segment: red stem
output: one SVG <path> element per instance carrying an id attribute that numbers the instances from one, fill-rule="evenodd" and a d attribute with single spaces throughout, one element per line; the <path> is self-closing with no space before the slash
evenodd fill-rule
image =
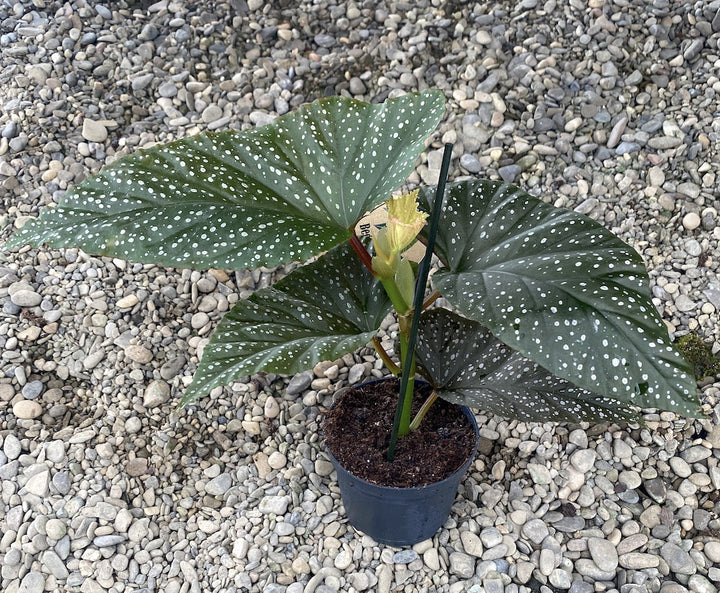
<path id="1" fill-rule="evenodd" d="M 350 239 L 350 243 L 353 249 L 356 253 L 366 268 L 374 275 L 372 264 L 371 257 L 357 235 L 353 234 Z"/>

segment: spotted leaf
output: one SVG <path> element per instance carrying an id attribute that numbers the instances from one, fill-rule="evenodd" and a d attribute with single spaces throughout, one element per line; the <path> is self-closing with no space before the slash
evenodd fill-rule
<path id="1" fill-rule="evenodd" d="M 322 256 L 312 263 L 297 269 L 270 288 L 259 290 L 247 299 L 240 301 L 224 316 L 204 350 L 202 359 L 191 384 L 182 398 L 181 405 L 187 404 L 214 388 L 228 383 L 237 378 L 262 371 L 286 374 L 301 372 L 322 361 L 336 359 L 367 344 L 391 309 L 391 305 L 380 283 L 368 273 L 347 243 Z"/>
<path id="2" fill-rule="evenodd" d="M 688 364 L 671 344 L 664 324 L 652 303 L 647 273 L 640 255 L 592 219 L 545 203 L 511 186 L 485 181 L 467 181 L 449 185 L 435 250 L 445 265 L 433 276 L 434 287 L 465 316 L 486 326 L 497 338 L 558 376 L 596 393 L 643 408 L 670 409 L 689 416 L 698 415 L 697 389 Z M 434 193 L 427 189 L 424 194 L 426 208 Z"/>
<path id="3" fill-rule="evenodd" d="M 426 138 L 432 133 L 444 112 L 444 96 L 436 90 L 410 94 L 375 105 L 340 97 L 324 98 L 259 128 L 241 132 L 204 133 L 122 157 L 64 195 L 57 207 L 46 208 L 36 220 L 27 224 L 8 244 L 17 246 L 25 243 L 80 247 L 89 253 L 180 267 L 253 268 L 305 260 L 347 239 L 357 219 L 387 198 L 409 175 Z"/>
<path id="4" fill-rule="evenodd" d="M 462 317 L 446 309 L 434 309 L 424 314 L 421 321 L 416 352 L 421 372 L 434 387 L 439 396 L 451 402 L 487 411 L 504 417 L 528 421 L 594 421 L 627 420 L 635 418 L 635 412 L 628 406 L 609 398 L 602 398 L 553 375 L 536 363 L 524 357 L 504 344 L 478 323 Z"/>

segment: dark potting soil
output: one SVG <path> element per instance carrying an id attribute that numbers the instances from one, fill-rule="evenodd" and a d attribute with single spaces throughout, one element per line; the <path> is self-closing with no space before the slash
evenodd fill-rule
<path id="1" fill-rule="evenodd" d="M 475 444 L 474 429 L 460 407 L 438 398 L 433 404 L 418 429 L 398 440 L 394 461 L 389 462 L 386 457 L 398 398 L 399 382 L 396 378 L 348 389 L 327 413 L 324 423 L 325 440 L 336 459 L 351 473 L 367 481 L 385 486 L 402 487 L 417 487 L 443 480 L 464 464 L 473 452 Z M 413 401 L 413 417 L 430 393 L 430 386 L 426 384 L 419 386 L 416 382 L 416 391 Z"/>

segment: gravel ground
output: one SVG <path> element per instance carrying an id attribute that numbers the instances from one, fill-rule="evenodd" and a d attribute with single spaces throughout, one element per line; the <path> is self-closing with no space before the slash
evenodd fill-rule
<path id="1" fill-rule="evenodd" d="M 234 302 L 277 278 L 279 271 L 189 271 L 91 257 L 78 250 L 26 250 L 0 254 L 0 589 L 8 593 L 50 591 L 327 593 L 332 591 L 520 593 L 529 591 L 711 593 L 720 585 L 720 383 L 706 378 L 700 391 L 709 419 L 689 422 L 668 413 L 646 413 L 646 426 L 526 424 L 480 415 L 482 445 L 446 525 L 433 539 L 404 550 L 380 547 L 345 523 L 337 485 L 318 433 L 319 415 L 339 387 L 381 373 L 371 350 L 361 351 L 292 378 L 267 375 L 236 382 L 178 413 L 174 409 L 213 327 Z M 340 94 L 376 101 L 416 89 L 441 87 L 449 100 L 448 114 L 411 181 L 435 182 L 443 141 L 456 142 L 452 177 L 471 174 L 507 179 L 555 203 L 589 214 L 635 246 L 650 266 L 655 302 L 674 336 L 694 331 L 720 351 L 719 202 L 716 177 L 720 161 L 720 1 L 664 0 L 378 1 L 246 0 L 142 3 L 32 0 L 0 0 L 0 227 L 3 239 L 65 190 L 122 153 L 205 130 L 252 127 L 320 96 Z"/>

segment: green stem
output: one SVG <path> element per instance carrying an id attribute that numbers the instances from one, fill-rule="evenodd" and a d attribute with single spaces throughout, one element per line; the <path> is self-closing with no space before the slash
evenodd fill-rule
<path id="1" fill-rule="evenodd" d="M 398 316 L 405 315 L 411 307 L 405 301 L 394 279 L 392 278 L 380 278 L 380 281 L 390 300 Z"/>
<path id="2" fill-rule="evenodd" d="M 413 420 L 410 425 L 410 431 L 416 430 L 419 426 L 432 405 L 436 401 L 438 397 L 437 393 L 434 390 L 429 397 L 425 401 Z"/>
<path id="3" fill-rule="evenodd" d="M 401 372 L 401 368 L 396 365 L 382 345 L 380 339 L 376 336 L 374 336 L 371 342 L 377 353 L 385 365 L 392 374 L 397 377 Z"/>
<path id="4" fill-rule="evenodd" d="M 400 394 L 403 399 L 402 406 L 402 412 L 398 429 L 398 438 L 407 435 L 411 430 L 410 426 L 412 418 L 411 411 L 414 392 L 415 362 L 414 352 L 409 351 L 409 345 L 408 336 L 401 334 L 400 339 L 401 363 L 403 363 L 410 357 L 409 369 L 407 377 L 407 382 L 404 394 Z M 403 369 L 409 368 L 403 364 Z"/>

